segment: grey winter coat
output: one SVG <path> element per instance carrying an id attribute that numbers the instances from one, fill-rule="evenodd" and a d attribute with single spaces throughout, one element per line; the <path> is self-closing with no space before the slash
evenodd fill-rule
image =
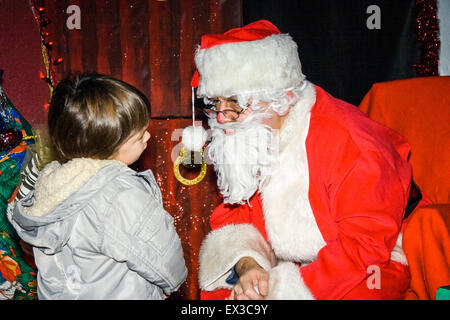
<path id="1" fill-rule="evenodd" d="M 10 220 L 22 239 L 34 246 L 35 261 L 38 268 L 38 299 L 162 299 L 180 287 L 187 275 L 181 244 L 173 224 L 173 219 L 163 208 L 160 190 L 150 170 L 139 173 L 116 161 L 84 159 L 74 159 L 63 165 L 55 161 L 46 166 L 39 176 L 35 190 L 19 201 L 14 209 Z"/>

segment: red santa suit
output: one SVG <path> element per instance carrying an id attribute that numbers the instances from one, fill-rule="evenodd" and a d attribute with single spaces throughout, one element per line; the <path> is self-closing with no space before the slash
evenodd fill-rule
<path id="1" fill-rule="evenodd" d="M 303 79 L 306 85 L 297 104 L 292 106 L 279 133 L 280 143 L 279 161 L 273 169 L 269 181 L 250 199 L 250 204 L 238 205 L 220 205 L 212 214 L 210 224 L 212 229 L 202 244 L 199 256 L 199 281 L 202 299 L 222 299 L 228 297 L 232 286 L 226 282 L 232 268 L 242 257 L 249 256 L 254 258 L 259 265 L 269 272 L 269 294 L 266 299 L 401 299 L 409 285 L 409 274 L 406 259 L 401 248 L 401 231 L 412 178 L 411 168 L 406 160 L 409 152 L 409 146 L 403 138 L 393 131 L 371 120 L 354 106 L 333 97 L 317 86 Z"/>
<path id="2" fill-rule="evenodd" d="M 279 165 L 274 171 L 268 184 L 246 204 L 234 206 L 222 204 L 212 214 L 210 223 L 212 230 L 201 246 L 199 278 L 203 299 L 222 299 L 229 295 L 231 286 L 225 282 L 233 266 L 241 257 L 251 256 L 270 273 L 269 299 L 402 299 L 409 285 L 409 274 L 406 260 L 401 248 L 401 229 L 411 181 L 411 168 L 406 160 L 409 152 L 409 146 L 397 133 L 371 120 L 355 107 L 333 97 L 320 88 L 309 84 L 304 93 L 305 97 L 291 110 L 281 130 L 280 159 Z"/>

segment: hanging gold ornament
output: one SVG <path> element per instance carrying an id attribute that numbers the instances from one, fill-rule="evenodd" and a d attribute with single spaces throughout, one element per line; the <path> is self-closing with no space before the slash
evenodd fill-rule
<path id="1" fill-rule="evenodd" d="M 195 118 L 195 102 L 194 87 L 191 87 L 191 95 L 192 99 L 191 103 L 192 111 L 192 126 L 184 127 L 182 138 L 183 147 L 180 152 L 174 164 L 174 174 L 178 181 L 185 185 L 190 186 L 197 184 L 206 176 L 207 166 L 204 159 L 204 154 L 203 147 L 207 139 L 207 134 L 204 128 L 202 127 L 201 122 L 196 125 Z M 193 179 L 187 179 L 182 176 L 179 169 L 180 163 L 187 168 L 196 168 L 198 162 L 196 161 L 201 155 L 201 167 L 199 175 Z"/>
<path id="2" fill-rule="evenodd" d="M 192 160 L 196 157 L 192 155 L 191 151 L 183 147 L 180 152 L 179 155 L 175 161 L 174 166 L 174 174 L 178 181 L 185 185 L 190 186 L 194 185 L 198 183 L 206 176 L 207 166 L 204 160 L 204 154 L 203 150 L 199 151 L 202 160 L 201 165 L 200 173 L 196 178 L 192 179 L 187 179 L 182 176 L 179 169 L 180 164 L 188 168 L 192 168 L 196 167 Z"/>

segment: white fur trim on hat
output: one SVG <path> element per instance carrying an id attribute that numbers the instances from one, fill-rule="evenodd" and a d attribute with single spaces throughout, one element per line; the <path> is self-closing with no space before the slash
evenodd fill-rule
<path id="1" fill-rule="evenodd" d="M 215 97 L 220 96 L 229 97 L 234 95 L 254 93 L 262 91 L 271 91 L 291 88 L 300 85 L 305 78 L 301 69 L 301 65 L 297 50 L 297 45 L 289 34 L 275 34 L 259 40 L 227 43 L 203 49 L 198 48 L 195 57 L 196 66 L 200 74 L 200 80 L 197 91 L 197 97 Z"/>

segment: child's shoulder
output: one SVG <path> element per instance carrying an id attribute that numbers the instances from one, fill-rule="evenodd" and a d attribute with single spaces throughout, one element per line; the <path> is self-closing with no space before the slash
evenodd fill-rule
<path id="1" fill-rule="evenodd" d="M 108 181 L 103 189 L 103 193 L 110 196 L 112 202 L 124 201 L 127 202 L 140 202 L 144 201 L 147 202 L 152 200 L 162 204 L 162 199 L 160 190 L 155 178 L 151 170 L 147 170 L 142 172 L 137 172 L 123 165 L 114 165 L 104 169 L 102 175 L 107 176 Z"/>
<path id="2" fill-rule="evenodd" d="M 120 227 L 124 227 L 128 230 L 133 230 L 149 217 L 157 217 L 164 211 L 161 194 L 160 190 L 151 171 L 137 172 L 130 169 L 126 170 L 118 168 L 111 168 L 106 170 L 111 172 L 103 172 L 109 174 L 114 173 L 109 181 L 101 191 L 95 205 L 103 213 L 103 217 L 107 220 L 103 220 L 107 225 L 114 226 L 114 228 Z"/>
<path id="3" fill-rule="evenodd" d="M 153 174 L 152 170 L 146 170 L 141 172 L 137 172 L 126 166 L 118 167 L 116 173 L 113 177 L 113 185 L 114 185 L 121 189 L 139 189 L 145 192 L 149 192 L 153 194 L 156 192 L 160 192 L 159 187 Z"/>

